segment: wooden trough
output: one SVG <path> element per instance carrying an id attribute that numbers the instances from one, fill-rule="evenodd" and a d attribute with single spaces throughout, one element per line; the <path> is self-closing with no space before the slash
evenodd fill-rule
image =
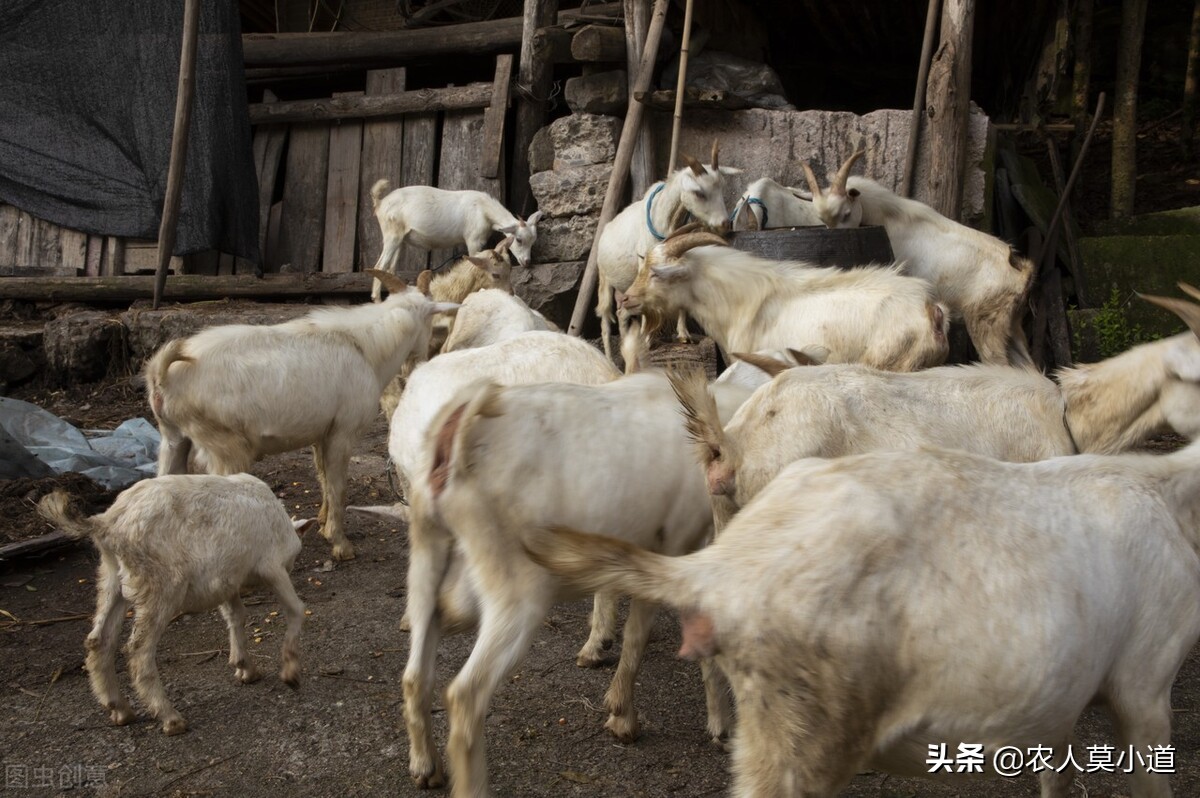
<path id="1" fill-rule="evenodd" d="M 835 266 L 845 268 L 869 264 L 884 264 L 894 262 L 894 257 L 886 232 L 882 226 L 870 226 L 855 228 L 831 229 L 821 226 L 803 227 L 734 232 L 730 237 L 731 244 L 736 248 L 775 260 L 795 260 L 823 266 Z"/>

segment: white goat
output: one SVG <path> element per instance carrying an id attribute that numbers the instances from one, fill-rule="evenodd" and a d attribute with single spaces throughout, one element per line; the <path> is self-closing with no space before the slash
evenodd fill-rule
<path id="1" fill-rule="evenodd" d="M 429 451 L 418 476 L 429 488 L 414 492 L 408 596 L 412 631 L 410 656 L 404 679 L 412 777 L 422 786 L 435 786 L 444 778 L 429 728 L 436 648 L 444 618 L 451 617 L 437 599 L 451 591 L 444 582 L 452 546 L 461 552 L 472 587 L 478 592 L 479 636 L 470 658 L 444 694 L 450 727 L 448 750 L 455 798 L 488 795 L 482 722 L 494 693 L 520 661 L 552 603 L 573 596 L 522 553 L 520 539 L 526 528 L 569 522 L 613 531 L 628 539 L 669 554 L 680 554 L 702 545 L 713 527 L 701 473 L 690 457 L 678 410 L 663 374 L 647 372 L 598 386 L 547 384 L 503 388 L 490 383 L 468 387 L 443 409 L 431 429 Z M 633 602 L 626 624 L 620 662 L 605 701 L 610 714 L 606 726 L 621 741 L 632 740 L 639 728 L 632 700 L 634 681 L 655 611 L 653 603 Z M 727 413 L 746 396 L 746 390 L 722 385 L 721 404 Z"/>
<path id="2" fill-rule="evenodd" d="M 983 365 L 939 368 L 908 374 L 889 373 L 852 365 L 789 369 L 756 392 L 722 429 L 702 375 L 672 378 L 708 478 L 710 493 L 730 500 L 735 508 L 744 506 L 786 465 L 803 457 L 835 457 L 884 449 L 908 449 L 926 445 L 951 447 L 1012 462 L 1034 461 L 1077 452 L 1115 454 L 1138 446 L 1154 435 L 1171 430 L 1192 439 L 1200 437 L 1200 375 L 1189 368 L 1200 359 L 1200 339 L 1188 332 L 1167 339 L 1142 345 L 1102 362 L 1058 371 L 1059 385 L 1035 371 Z M 1188 304 L 1151 296 L 1150 300 L 1182 314 Z"/>
<path id="3" fill-rule="evenodd" d="M 461 258 L 448 270 L 437 274 L 426 268 L 417 277 L 416 284 L 418 289 L 435 301 L 461 304 L 473 293 L 486 289 L 497 289 L 512 295 L 511 266 L 507 253 L 514 239 L 511 235 L 499 243 L 495 248 Z M 450 316 L 440 316 L 435 319 L 430 343 L 429 358 L 441 351 L 457 323 L 457 314 Z"/>
<path id="4" fill-rule="evenodd" d="M 186 732 L 186 723 L 166 695 L 155 660 L 158 643 L 171 620 L 182 612 L 194 613 L 219 607 L 229 629 L 230 661 L 241 683 L 255 682 L 260 676 L 247 654 L 245 611 L 239 592 L 244 585 L 269 584 L 286 610 L 287 626 L 281 653 L 281 679 L 293 688 L 299 685 L 299 639 L 305 608 L 293 588 L 288 574 L 302 546 L 298 535 L 313 521 L 292 522 L 268 485 L 249 474 L 168 476 L 142 481 L 124 491 L 106 512 L 86 518 L 61 489 L 41 499 L 38 512 L 74 539 L 90 537 L 100 553 L 97 606 L 93 628 L 86 641 L 86 664 L 93 693 L 117 726 L 133 722 L 136 713 L 120 691 L 116 671 L 116 650 L 127 603 L 134 605 L 134 623 L 128 646 L 129 668 L 135 691 L 168 736 Z"/>
<path id="5" fill-rule="evenodd" d="M 468 295 L 455 316 L 454 326 L 441 351 L 447 353 L 465 349 L 482 347 L 530 331 L 557 331 L 557 327 L 540 313 L 533 310 L 518 297 L 498 289 L 485 289 Z"/>
<path id="6" fill-rule="evenodd" d="M 351 559 L 355 553 L 343 530 L 343 497 L 351 449 L 376 415 L 381 392 L 409 359 L 422 360 L 428 348 L 433 314 L 455 310 L 457 305 L 433 302 L 390 275 L 379 273 L 395 290 L 384 303 L 317 310 L 300 319 L 271 326 L 227 325 L 209 328 L 186 339 L 176 339 L 161 347 L 146 365 L 147 394 L 161 433 L 158 474 L 187 474 L 189 454 L 195 447 L 198 463 L 211 473 L 230 474 L 246 471 L 261 457 L 312 445 L 323 498 L 319 518 L 335 559 Z"/>
<path id="7" fill-rule="evenodd" d="M 510 251 L 521 266 L 528 266 L 537 234 L 537 223 L 542 214 L 540 210 L 525 220 L 509 211 L 497 200 L 484 192 L 472 190 L 447 190 L 421 185 L 407 186 L 392 190 L 389 180 L 379 180 L 372 186 L 371 193 L 375 213 L 380 225 L 383 241 L 382 252 L 374 268 L 395 274 L 401 246 L 405 243 L 426 249 L 452 248 L 464 244 L 468 253 L 484 252 L 490 234 L 497 231 L 514 238 Z M 372 299 L 379 300 L 381 286 L 377 280 L 373 285 Z"/>
<path id="8" fill-rule="evenodd" d="M 1103 703 L 1113 716 L 1118 744 L 1132 746 L 1128 789 L 1134 798 L 1170 797 L 1169 776 L 1148 770 L 1142 758 L 1170 744 L 1172 681 L 1200 634 L 1200 446 L 1199 442 L 1171 455 L 1080 455 L 1027 464 L 1006 463 L 959 451 L 930 449 L 798 461 L 787 468 L 735 518 L 713 545 L 686 557 L 665 557 L 610 538 L 529 528 L 525 544 L 535 560 L 583 590 L 616 590 L 642 601 L 669 603 L 683 613 L 682 657 L 711 656 L 729 676 L 739 713 L 734 737 L 731 796 L 834 796 L 864 769 L 914 776 L 930 774 L 930 757 L 980 745 L 981 772 L 992 773 L 993 757 L 1000 747 L 1049 747 L 1049 767 L 1040 772 L 1042 798 L 1066 798 L 1078 773 L 1067 758 L 1077 720 L 1088 704 Z"/>
<path id="9" fill-rule="evenodd" d="M 672 313 L 682 309 L 692 316 L 725 352 L 744 352 L 809 345 L 825 347 L 829 362 L 860 362 L 887 370 L 910 371 L 943 363 L 948 353 L 945 309 L 933 299 L 931 286 L 921 279 L 902 276 L 896 268 L 865 267 L 848 270 L 818 267 L 792 261 L 770 261 L 729 247 L 721 237 L 708 232 L 685 232 L 651 249 L 636 280 L 621 300 L 628 313 L 644 313 L 653 328 Z"/>
<path id="10" fill-rule="evenodd" d="M 1024 303 L 1035 275 L 1034 263 L 1016 253 L 1011 246 L 995 237 L 948 219 L 921 202 L 901 197 L 865 177 L 849 177 L 850 168 L 864 152 L 857 151 L 843 164 L 824 193 L 807 162 L 803 166 L 813 194 L 813 203 L 822 221 L 830 228 L 856 227 L 862 224 L 884 226 L 894 254 L 907 274 L 925 279 L 935 287 L 937 297 L 962 319 L 982 362 L 992 364 L 1032 365 L 1021 323 Z"/>
<path id="11" fill-rule="evenodd" d="M 612 359 L 610 340 L 614 291 L 623 292 L 634 282 L 639 270 L 639 258 L 658 242 L 663 240 L 682 224 L 689 214 L 702 224 L 718 229 L 729 224 L 724 197 L 724 175 L 741 174 L 739 169 L 719 166 L 718 143 L 714 141 L 710 166 L 704 166 L 693 158 L 684 155 L 686 165 L 649 188 L 643 198 L 630 204 L 606 225 L 597 244 L 598 288 L 597 314 L 600 319 L 604 353 Z M 618 335 L 624 339 L 628 325 L 628 314 L 617 310 Z M 680 340 L 686 340 L 686 319 L 681 313 L 676 320 Z"/>
<path id="12" fill-rule="evenodd" d="M 732 213 L 733 223 L 737 225 L 739 215 L 745 212 L 748 216 L 746 230 L 758 230 L 820 225 L 824 223 L 818 214 L 813 201 L 801 195 L 798 189 L 782 185 L 769 178 L 761 178 L 748 186 L 741 196 Z"/>
<path id="13" fill-rule="evenodd" d="M 822 347 L 806 347 L 802 350 L 792 349 L 765 350 L 753 353 L 730 353 L 736 360 L 715 379 L 719 383 L 732 383 L 755 389 L 767 384 L 776 376 L 793 367 L 800 366 L 820 365 L 826 361 L 829 353 Z"/>

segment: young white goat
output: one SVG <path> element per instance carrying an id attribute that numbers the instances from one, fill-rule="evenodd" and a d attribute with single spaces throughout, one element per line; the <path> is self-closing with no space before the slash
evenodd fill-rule
<path id="1" fill-rule="evenodd" d="M 734 224 L 738 225 L 738 216 L 744 212 L 748 215 L 746 230 L 757 230 L 820 225 L 824 223 L 818 213 L 813 200 L 803 197 L 795 188 L 784 186 L 769 178 L 762 178 L 749 185 L 735 206 L 732 216 Z"/>
<path id="2" fill-rule="evenodd" d="M 901 197 L 867 178 L 849 176 L 850 169 L 863 152 L 858 150 L 841 167 L 824 193 L 807 162 L 803 166 L 813 194 L 813 203 L 822 221 L 830 228 L 856 227 L 862 224 L 884 226 L 894 254 L 907 274 L 925 279 L 935 287 L 937 297 L 962 319 L 982 362 L 990 364 L 1032 365 L 1021 324 L 1024 304 L 1035 274 L 1032 262 L 1016 253 L 1006 242 L 947 218 L 921 202 Z"/>
<path id="3" fill-rule="evenodd" d="M 86 518 L 61 489 L 41 499 L 38 512 L 73 538 L 91 538 L 100 553 L 97 606 L 93 628 L 86 641 L 86 664 L 93 693 L 117 725 L 129 724 L 137 716 L 120 690 L 116 670 L 116 650 L 127 603 L 133 604 L 134 622 L 128 645 L 129 669 L 135 691 L 168 736 L 185 732 L 187 723 L 167 698 L 156 664 L 156 651 L 160 638 L 175 615 L 219 608 L 229 629 L 230 661 L 240 682 L 251 683 L 260 677 L 247 652 L 245 609 L 238 593 L 243 586 L 264 583 L 273 589 L 286 611 L 287 627 L 281 653 L 281 679 L 293 688 L 299 685 L 299 639 L 305 608 L 292 587 L 289 572 L 302 546 L 298 534 L 313 521 L 292 522 L 269 486 L 249 474 L 168 476 L 142 481 L 124 491 L 106 512 Z"/>
<path id="4" fill-rule="evenodd" d="M 445 406 L 434 423 L 419 478 L 429 487 L 414 492 L 408 596 L 412 631 L 410 656 L 404 679 L 412 777 L 422 786 L 433 786 L 443 779 L 429 726 L 436 650 L 444 621 L 454 618 L 437 599 L 454 590 L 446 584 L 452 548 L 461 555 L 477 600 L 474 612 L 479 618 L 478 642 L 464 667 L 447 689 L 445 699 L 450 727 L 448 751 L 455 798 L 488 795 L 483 720 L 495 692 L 522 658 L 551 604 L 574 595 L 523 555 L 520 540 L 525 529 L 559 523 L 586 523 L 672 555 L 700 547 L 713 527 L 701 474 L 691 459 L 680 417 L 667 382 L 661 373 L 646 373 L 598 386 L 546 384 L 502 388 L 489 382 L 468 387 Z M 610 714 L 605 726 L 624 742 L 636 737 L 639 723 L 632 702 L 634 682 L 656 607 L 635 600 L 626 623 L 620 662 L 605 701 Z M 720 404 L 728 414 L 748 393 L 744 389 L 722 385 Z"/>
<path id="5" fill-rule="evenodd" d="M 604 353 L 612 359 L 610 340 L 614 291 L 623 292 L 634 282 L 639 270 L 639 258 L 683 224 L 688 214 L 701 224 L 719 229 L 729 224 L 724 197 L 724 175 L 740 174 L 740 170 L 718 165 L 719 143 L 714 141 L 710 166 L 704 166 L 693 158 L 684 155 L 685 166 L 649 188 L 643 198 L 630 204 L 606 225 L 597 244 L 598 288 L 597 314 L 600 319 Z M 619 336 L 624 339 L 628 325 L 628 315 L 619 309 L 616 315 Z M 686 339 L 686 318 L 681 313 L 676 320 L 680 339 Z"/>
<path id="6" fill-rule="evenodd" d="M 649 252 L 635 282 L 621 300 L 628 313 L 644 313 L 652 328 L 678 309 L 691 314 L 725 352 L 745 352 L 814 344 L 828 350 L 828 362 L 860 362 L 887 370 L 910 371 L 943 363 L 948 353 L 945 309 L 934 300 L 929 283 L 899 274 L 896 268 L 865 267 L 848 270 L 818 267 L 792 261 L 771 261 L 729 247 L 719 235 L 687 231 L 662 243 Z"/>
<path id="7" fill-rule="evenodd" d="M 542 214 L 539 210 L 525 220 L 509 211 L 497 200 L 484 192 L 472 190 L 447 190 L 421 185 L 407 186 L 392 190 L 389 180 L 378 180 L 371 189 L 372 200 L 383 238 L 382 252 L 374 268 L 395 274 L 401 246 L 405 243 L 425 249 L 450 248 L 465 244 L 468 253 L 484 252 L 490 234 L 497 231 L 514 238 L 510 250 L 520 266 L 529 266 L 532 247 L 537 239 L 537 223 Z M 373 299 L 379 300 L 381 286 L 377 280 L 373 286 Z"/>
<path id="8" fill-rule="evenodd" d="M 510 235 L 493 249 L 461 258 L 447 271 L 436 274 L 427 269 L 418 274 L 416 284 L 418 289 L 435 301 L 461 304 L 471 295 L 484 289 L 493 289 L 512 294 L 511 267 L 507 254 L 514 239 Z M 457 324 L 458 314 L 450 316 L 440 316 L 435 319 L 430 343 L 429 358 L 440 352 Z"/>
<path id="9" fill-rule="evenodd" d="M 271 326 L 228 325 L 209 328 L 186 339 L 176 339 L 161 347 L 146 364 L 147 394 L 161 433 L 158 474 L 187 474 L 189 456 L 194 448 L 197 462 L 212 474 L 230 474 L 246 471 L 259 458 L 311 445 L 323 494 L 319 519 L 335 559 L 353 558 L 353 546 L 344 534 L 344 490 L 351 449 L 376 415 L 381 392 L 407 361 L 423 359 L 428 348 L 433 314 L 455 310 L 457 305 L 436 303 L 382 272 L 380 278 L 394 282 L 395 290 L 384 303 L 317 310 L 300 319 Z"/>
<path id="10" fill-rule="evenodd" d="M 1071 456 L 1029 464 L 1005 463 L 961 451 L 929 449 L 796 461 L 735 518 L 713 545 L 686 557 L 665 557 L 607 537 L 527 528 L 526 547 L 535 560 L 582 590 L 613 590 L 679 608 L 683 622 L 682 657 L 712 656 L 729 676 L 739 715 L 733 741 L 733 797 L 834 796 L 864 769 L 927 777 L 933 754 L 979 744 L 982 772 L 991 773 L 994 754 L 1003 746 L 1050 748 L 1049 767 L 1040 772 L 1042 798 L 1066 798 L 1078 773 L 1067 758 L 1077 718 L 1090 703 L 1104 704 L 1114 718 L 1118 746 L 1132 746 L 1128 789 L 1133 798 L 1170 797 L 1169 775 L 1146 768 L 1152 750 L 1170 746 L 1172 681 L 1200 635 L 1200 449 L 1200 441 L 1170 455 Z"/>
<path id="11" fill-rule="evenodd" d="M 444 354 L 463 349 L 486 346 L 529 331 L 558 331 L 555 325 L 516 296 L 497 289 L 485 289 L 468 295 L 455 317 L 455 323 L 441 350 Z"/>

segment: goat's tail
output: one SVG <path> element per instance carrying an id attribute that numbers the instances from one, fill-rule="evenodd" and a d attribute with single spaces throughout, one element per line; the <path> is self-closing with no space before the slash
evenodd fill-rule
<path id="1" fill-rule="evenodd" d="M 390 181 L 386 179 L 380 179 L 374 183 L 371 189 L 371 197 L 373 206 L 373 210 L 377 212 L 380 204 L 383 198 L 392 191 L 392 185 Z"/>
<path id="2" fill-rule="evenodd" d="M 706 467 L 723 453 L 726 441 L 715 398 L 709 390 L 704 372 L 698 368 L 682 372 L 668 371 L 668 379 L 674 392 L 682 407 L 687 435 L 695 443 L 698 461 Z"/>
<path id="3" fill-rule="evenodd" d="M 690 575 L 690 557 L 672 557 L 651 552 L 625 541 L 600 535 L 581 532 L 565 527 L 528 529 L 522 533 L 522 543 L 527 553 L 535 562 L 583 590 L 594 592 L 605 590 L 686 609 L 694 608 L 699 597 Z"/>
<path id="4" fill-rule="evenodd" d="M 471 448 L 470 442 L 474 428 L 480 419 L 499 416 L 501 412 L 499 402 L 501 385 L 485 379 L 465 389 L 440 412 L 430 429 L 437 430 L 433 443 L 434 457 L 428 477 L 431 492 L 434 497 L 440 496 L 452 480 L 466 474 L 469 469 L 468 454 Z"/>
<path id="5" fill-rule="evenodd" d="M 146 364 L 145 375 L 147 387 L 151 394 L 157 393 L 165 383 L 168 371 L 171 365 L 176 362 L 194 362 L 193 358 L 183 353 L 186 339 L 176 338 L 161 347 Z"/>
<path id="6" fill-rule="evenodd" d="M 38 512 L 43 518 L 52 523 L 73 539 L 80 539 L 94 536 L 102 529 L 102 525 L 82 513 L 78 506 L 65 491 L 58 489 L 41 499 L 37 507 Z"/>

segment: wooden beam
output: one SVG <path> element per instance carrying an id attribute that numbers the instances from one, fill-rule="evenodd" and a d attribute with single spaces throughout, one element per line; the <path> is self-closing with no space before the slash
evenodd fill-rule
<path id="1" fill-rule="evenodd" d="M 571 44 L 571 54 L 575 60 L 585 62 L 624 62 L 626 58 L 626 40 L 622 28 L 598 25 L 587 25 L 574 34 Z"/>
<path id="2" fill-rule="evenodd" d="M 551 40 L 537 34 L 557 16 L 559 0 L 525 0 L 520 58 L 518 64 L 518 85 L 524 89 L 518 96 L 514 134 L 514 144 L 510 206 L 518 214 L 527 215 L 535 206 L 529 184 L 530 172 L 528 150 L 535 134 L 545 124 L 547 100 L 552 84 L 553 63 L 548 50 Z"/>
<path id="3" fill-rule="evenodd" d="M 624 0 L 627 75 L 629 96 L 633 96 L 640 60 L 644 47 L 649 19 L 649 4 L 639 0 Z M 641 126 L 636 138 L 630 166 L 630 181 L 631 197 L 642 197 L 653 183 L 658 180 L 658 171 L 655 167 L 653 127 L 647 124 Z"/>
<path id="4" fill-rule="evenodd" d="M 322 272 L 349 272 L 354 270 L 356 237 L 359 206 L 360 170 L 362 149 L 362 123 L 357 121 L 344 121 L 333 126 L 330 132 L 325 214 L 325 227 L 322 263 Z M 361 91 L 352 93 L 361 96 Z"/>
<path id="5" fill-rule="evenodd" d="M 181 200 L 195 81 L 195 66 L 201 4 L 200 0 L 185 0 L 180 64 L 172 141 L 170 152 L 164 203 L 158 236 L 158 257 L 153 305 L 156 309 L 161 299 L 176 238 L 178 213 Z"/>
<path id="6" fill-rule="evenodd" d="M 292 272 L 312 272 L 318 270 L 323 243 L 325 202 L 327 185 L 330 129 L 326 124 L 304 124 L 291 126 L 287 158 L 280 233 L 282 253 L 281 265 L 289 264 Z"/>
<path id="7" fill-rule="evenodd" d="M 517 49 L 525 39 L 523 17 L 431 28 L 382 32 L 365 32 L 244 34 L 242 38 L 244 63 L 248 67 L 286 67 L 304 64 L 397 63 L 427 56 L 472 53 L 492 53 Z M 602 5 L 588 5 L 588 17 L 619 12 L 622 4 L 615 2 Z M 578 10 L 566 10 L 556 15 L 558 24 L 574 21 L 580 16 Z M 553 15 L 539 27 L 555 23 Z"/>
<path id="8" fill-rule="evenodd" d="M 649 89 L 664 25 L 669 0 L 656 0 L 647 34 L 647 39 L 638 70 L 638 75 L 625 117 L 611 175 L 569 326 L 568 333 L 577 336 L 581 334 L 584 320 L 593 297 L 597 281 L 597 244 L 605 226 L 616 214 L 627 184 L 629 168 L 638 131 L 641 125 L 645 106 L 633 99 L 637 92 L 645 92 Z"/>
<path id="9" fill-rule="evenodd" d="M 513 57 L 509 54 L 497 55 L 491 102 L 484 112 L 484 125 L 481 151 L 480 172 L 483 177 L 493 179 L 498 177 L 501 160 L 503 144 L 504 123 L 508 105 Z"/>
<path id="10" fill-rule="evenodd" d="M 976 0 L 945 0 L 942 10 L 939 45 L 931 64 L 926 95 L 926 105 L 930 122 L 928 132 L 930 143 L 930 188 L 928 204 L 948 218 L 958 220 L 961 209 L 965 168 L 971 75 L 971 48 Z"/>
<path id="11" fill-rule="evenodd" d="M 404 92 L 386 96 L 339 96 L 327 99 L 251 104 L 249 110 L 251 124 L 318 121 L 351 118 L 372 118 L 412 113 L 479 108 L 487 107 L 492 99 L 493 83 L 473 83 L 466 86 Z"/>
<path id="12" fill-rule="evenodd" d="M 317 295 L 370 295 L 371 277 L 364 272 L 345 273 L 269 274 L 260 278 L 252 275 L 205 276 L 197 275 L 174 275 L 164 291 L 164 299 L 179 300 L 203 300 L 230 297 L 299 297 Z M 155 276 L 117 276 L 108 277 L 11 277 L 0 280 L 0 299 L 16 299 L 33 301 L 128 302 L 153 297 Z"/>
<path id="13" fill-rule="evenodd" d="M 260 257 L 259 266 L 260 274 L 266 264 L 266 246 L 269 216 L 274 199 L 274 190 L 288 132 L 287 125 L 263 125 L 255 131 L 252 146 L 258 182 L 259 233 L 258 240 Z M 276 95 L 268 89 L 264 91 L 264 101 L 270 103 L 277 101 Z"/>

